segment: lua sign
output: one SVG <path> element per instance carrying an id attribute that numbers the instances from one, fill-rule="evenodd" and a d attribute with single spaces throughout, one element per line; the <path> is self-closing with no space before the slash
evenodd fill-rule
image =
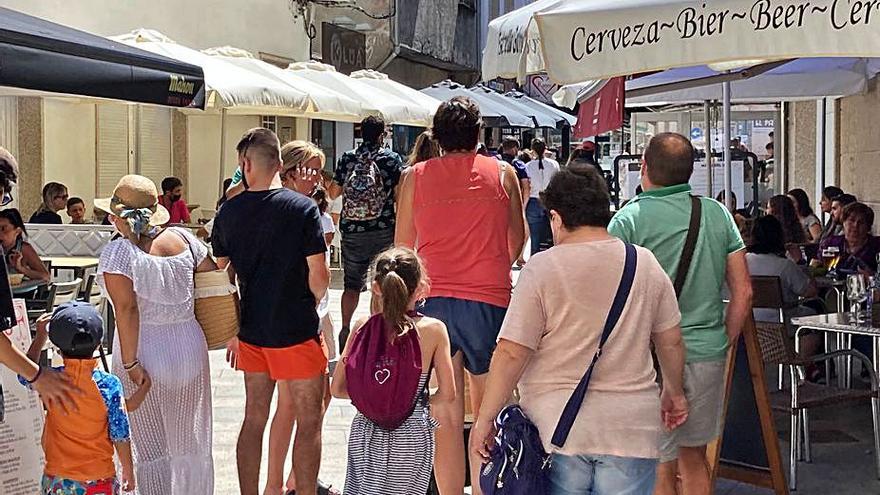
<path id="1" fill-rule="evenodd" d="M 323 62 L 334 66 L 338 72 L 347 74 L 366 68 L 366 36 L 362 33 L 344 28 L 330 23 L 322 23 L 322 52 Z"/>

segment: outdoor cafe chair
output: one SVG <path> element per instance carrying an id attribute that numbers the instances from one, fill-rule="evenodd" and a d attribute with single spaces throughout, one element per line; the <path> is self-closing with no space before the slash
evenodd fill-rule
<path id="1" fill-rule="evenodd" d="M 92 302 L 93 294 L 96 278 L 97 277 L 96 273 L 89 274 L 78 295 L 77 300 L 84 302 Z"/>
<path id="2" fill-rule="evenodd" d="M 840 350 L 813 356 L 802 356 L 795 352 L 793 342 L 784 323 L 756 322 L 757 334 L 764 364 L 787 367 L 790 378 L 790 389 L 771 393 L 772 409 L 790 414 L 790 471 L 789 486 L 793 492 L 797 486 L 797 470 L 799 461 L 812 462 L 809 421 L 809 409 L 862 401 L 870 397 L 873 424 L 875 465 L 880 479 L 880 384 L 870 360 L 864 355 L 855 350 Z M 803 379 L 803 369 L 808 365 L 830 361 L 844 356 L 849 356 L 861 362 L 869 371 L 871 383 L 870 389 L 861 390 L 814 384 Z M 753 276 L 753 308 L 774 308 L 782 298 L 782 286 L 779 278 Z"/>
<path id="3" fill-rule="evenodd" d="M 69 282 L 54 282 L 51 284 L 55 290 L 55 297 L 51 309 L 61 304 L 75 300 L 80 296 L 80 289 L 83 284 L 82 279 L 77 278 Z"/>

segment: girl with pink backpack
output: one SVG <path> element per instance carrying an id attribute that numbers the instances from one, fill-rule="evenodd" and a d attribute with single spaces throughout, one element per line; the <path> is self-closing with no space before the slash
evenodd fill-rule
<path id="1" fill-rule="evenodd" d="M 430 405 L 453 400 L 456 392 L 447 329 L 441 321 L 418 314 L 415 310 L 416 302 L 427 292 L 428 286 L 422 264 L 415 252 L 404 248 L 392 248 L 379 254 L 374 263 L 373 295 L 381 304 L 382 312 L 357 323 L 341 357 L 341 365 L 336 367 L 331 387 L 332 396 L 339 398 L 350 398 L 358 413 L 353 420 L 349 440 L 348 463 L 344 493 L 355 495 L 379 495 L 391 493 L 403 495 L 423 495 L 427 492 L 434 461 L 434 431 L 438 425 L 430 414 Z M 433 395 L 429 394 L 428 386 L 432 373 L 437 379 L 438 389 Z"/>

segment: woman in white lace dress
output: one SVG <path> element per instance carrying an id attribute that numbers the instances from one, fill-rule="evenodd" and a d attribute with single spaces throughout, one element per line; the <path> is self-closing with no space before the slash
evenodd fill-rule
<path id="1" fill-rule="evenodd" d="M 148 178 L 126 175 L 117 186 L 111 199 L 95 201 L 96 207 L 108 212 L 122 237 L 108 244 L 102 252 L 98 269 L 98 282 L 109 297 L 115 311 L 117 330 L 113 345 L 112 372 L 121 378 L 127 396 L 146 379 L 152 381 L 152 388 L 142 406 L 130 415 L 138 494 L 146 495 L 208 495 L 213 493 L 212 428 L 211 395 L 208 354 L 204 335 L 193 313 L 193 272 L 215 269 L 205 246 L 184 229 L 158 227 L 168 221 L 168 213 L 157 201 L 156 187 Z"/>

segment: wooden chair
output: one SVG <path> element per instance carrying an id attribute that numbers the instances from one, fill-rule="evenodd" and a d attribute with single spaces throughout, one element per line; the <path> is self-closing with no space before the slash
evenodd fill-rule
<path id="1" fill-rule="evenodd" d="M 790 437 L 790 471 L 789 486 L 792 491 L 796 490 L 798 460 L 811 461 L 811 450 L 809 426 L 809 409 L 865 400 L 870 397 L 874 431 L 875 464 L 880 478 L 880 384 L 869 359 L 856 350 L 841 350 L 809 357 L 800 356 L 795 352 L 793 342 L 784 323 L 755 322 L 764 364 L 783 366 L 789 370 L 791 386 L 788 391 L 782 390 L 771 393 L 771 404 L 774 410 L 786 412 L 790 415 L 791 430 Z M 825 362 L 845 356 L 849 356 L 862 362 L 870 372 L 871 386 L 869 390 L 858 390 L 813 384 L 802 379 L 803 368 L 811 364 Z M 782 299 L 781 283 L 778 277 L 753 277 L 753 306 L 761 308 L 772 307 Z"/>

